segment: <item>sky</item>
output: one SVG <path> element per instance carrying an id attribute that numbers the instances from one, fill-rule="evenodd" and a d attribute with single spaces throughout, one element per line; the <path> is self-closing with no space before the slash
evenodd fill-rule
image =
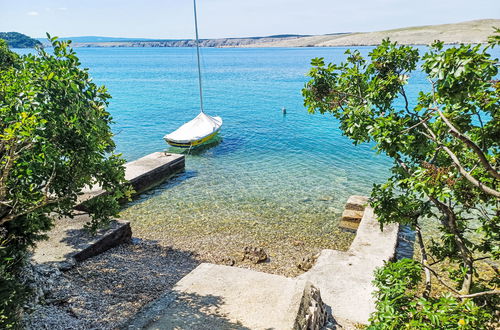
<path id="1" fill-rule="evenodd" d="M 263 36 L 281 34 L 324 34 L 342 32 L 375 31 L 401 27 L 451 23 L 484 18 L 500 18 L 500 0 L 287 0 L 198 0 L 198 15 L 200 38 Z M 0 32 L 16 31 L 35 37 L 44 37 L 46 32 L 60 37 L 75 36 L 98 36 L 175 39 L 193 38 L 193 9 L 192 0 L 0 0 Z"/>

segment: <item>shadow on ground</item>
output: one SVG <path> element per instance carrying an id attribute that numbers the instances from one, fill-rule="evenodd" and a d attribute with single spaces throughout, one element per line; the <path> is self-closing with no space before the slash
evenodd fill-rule
<path id="1" fill-rule="evenodd" d="M 79 263 L 69 271 L 63 273 L 63 277 L 48 297 L 50 304 L 33 317 L 38 328 L 62 329 L 67 325 L 81 329 L 115 329 L 121 327 L 146 304 L 158 298 L 173 287 L 179 280 L 199 265 L 199 261 L 194 258 L 190 252 L 160 246 L 154 241 L 147 240 L 133 239 L 131 244 L 123 244 L 96 256 Z"/>
<path id="2" fill-rule="evenodd" d="M 220 307 L 225 303 L 221 297 L 210 295 L 200 295 L 196 294 L 168 292 L 160 298 L 147 306 L 136 315 L 132 319 L 130 323 L 123 327 L 123 329 L 135 330 L 142 329 L 184 329 L 195 330 L 218 329 L 250 330 L 239 323 L 231 320 L 225 315 L 220 312 Z"/>

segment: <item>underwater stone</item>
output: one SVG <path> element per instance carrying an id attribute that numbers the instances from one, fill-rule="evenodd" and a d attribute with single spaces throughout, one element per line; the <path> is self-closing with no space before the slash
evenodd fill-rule
<path id="1" fill-rule="evenodd" d="M 253 262 L 253 263 L 257 263 L 265 261 L 269 258 L 265 250 L 261 248 L 255 247 L 250 247 L 248 246 L 244 248 L 243 252 L 242 261 L 243 261 L 247 259 Z"/>

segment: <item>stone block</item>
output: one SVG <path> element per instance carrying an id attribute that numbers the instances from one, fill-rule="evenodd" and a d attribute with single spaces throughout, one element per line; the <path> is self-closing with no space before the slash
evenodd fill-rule
<path id="1" fill-rule="evenodd" d="M 358 222 L 348 221 L 341 220 L 339 224 L 339 227 L 344 230 L 351 232 L 356 232 L 359 226 L 359 224 Z"/>
<path id="2" fill-rule="evenodd" d="M 348 199 L 345 206 L 345 209 L 352 210 L 363 211 L 367 205 L 368 203 L 368 197 L 364 196 L 355 195 L 351 195 Z"/>
<path id="3" fill-rule="evenodd" d="M 342 214 L 341 222 L 342 221 L 359 223 L 363 217 L 364 211 L 354 210 L 349 209 L 345 209 Z"/>
<path id="4" fill-rule="evenodd" d="M 129 243 L 132 236 L 132 232 L 130 222 L 121 220 L 115 220 L 119 224 L 112 230 L 110 230 L 105 234 L 90 244 L 85 248 L 77 252 L 72 257 L 78 262 L 82 261 L 86 259 L 99 254 L 106 251 L 111 248 L 119 245 L 123 243 Z"/>

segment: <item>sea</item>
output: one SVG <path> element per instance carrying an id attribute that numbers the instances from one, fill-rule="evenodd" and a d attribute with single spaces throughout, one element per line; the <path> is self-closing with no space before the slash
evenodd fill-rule
<path id="1" fill-rule="evenodd" d="M 219 140 L 208 148 L 187 153 L 185 170 L 163 185 L 129 204 L 122 212 L 122 217 L 139 222 L 159 232 L 164 228 L 176 228 L 175 224 L 201 222 L 228 235 L 251 222 L 273 235 L 306 236 L 319 247 L 336 232 L 344 204 L 350 195 L 369 195 L 373 185 L 384 182 L 390 174 L 391 159 L 375 152 L 372 144 L 355 145 L 341 133 L 338 121 L 329 114 L 309 114 L 304 106 L 301 91 L 308 79 L 311 59 L 323 56 L 327 62 L 339 63 L 345 59 L 347 47 L 330 48 L 205 48 L 201 49 L 204 108 L 209 115 L 222 117 L 224 121 Z M 88 68 L 95 84 L 106 86 L 112 96 L 108 108 L 114 119 L 113 127 L 117 149 L 128 162 L 156 151 L 181 152 L 165 143 L 162 137 L 199 114 L 198 74 L 195 48 L 76 48 L 83 67 Z M 410 102 L 415 102 L 419 90 L 429 90 L 429 85 L 424 74 L 418 71 L 411 75 L 408 90 Z M 367 55 L 374 47 L 356 47 L 363 55 Z"/>

